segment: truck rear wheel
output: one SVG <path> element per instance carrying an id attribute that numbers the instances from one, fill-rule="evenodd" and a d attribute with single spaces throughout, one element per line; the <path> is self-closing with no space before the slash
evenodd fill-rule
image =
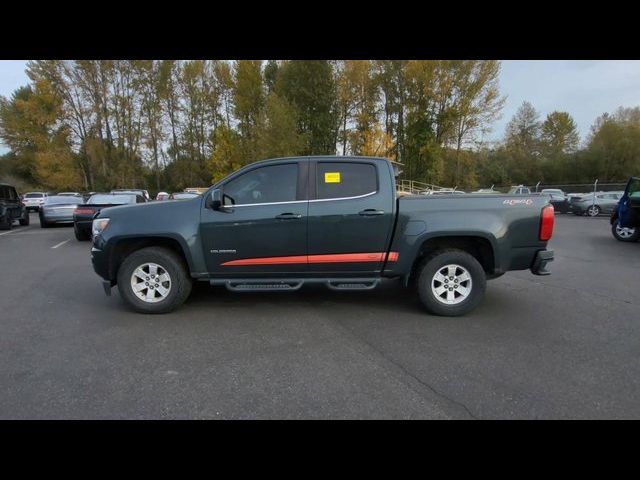
<path id="1" fill-rule="evenodd" d="M 192 283 L 182 259 L 172 250 L 160 247 L 147 247 L 134 252 L 125 259 L 118 271 L 118 289 L 125 302 L 135 310 L 141 313 L 167 313 L 180 306 L 187 298 L 191 291 Z"/>
<path id="2" fill-rule="evenodd" d="M 456 249 L 437 250 L 423 260 L 418 269 L 418 280 L 417 284 L 419 296 L 423 304 L 430 313 L 445 316 L 460 316 L 474 309 L 484 298 L 486 287 L 486 275 L 483 268 L 475 257 L 465 251 Z"/>

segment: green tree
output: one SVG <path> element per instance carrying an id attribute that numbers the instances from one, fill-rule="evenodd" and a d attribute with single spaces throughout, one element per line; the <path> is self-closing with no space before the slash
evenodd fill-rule
<path id="1" fill-rule="evenodd" d="M 257 156 L 260 158 L 271 158 L 300 155 L 305 149 L 307 144 L 307 140 L 304 135 L 296 132 L 297 121 L 295 109 L 284 99 L 280 97 L 277 94 L 273 93 L 268 96 L 266 103 L 266 107 L 258 129 L 257 142 Z"/>
<path id="2" fill-rule="evenodd" d="M 540 132 L 541 126 L 538 113 L 530 103 L 525 101 L 519 108 L 507 125 L 505 143 L 506 149 L 509 155 L 509 166 L 510 176 L 513 181 L 520 183 L 530 183 L 539 180 L 542 173 L 540 162 Z"/>
<path id="3" fill-rule="evenodd" d="M 338 118 L 336 100 L 336 87 L 332 67 L 328 61 L 314 60 L 286 61 L 280 68 L 275 90 L 278 95 L 287 100 L 296 111 L 297 123 L 297 133 L 305 136 L 308 142 L 303 154 L 335 154 L 338 125 Z"/>

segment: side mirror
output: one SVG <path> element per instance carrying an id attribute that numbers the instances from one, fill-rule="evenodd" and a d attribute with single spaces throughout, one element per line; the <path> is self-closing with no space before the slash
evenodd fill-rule
<path id="1" fill-rule="evenodd" d="M 214 189 L 207 200 L 207 207 L 213 210 L 220 210 L 223 205 L 222 196 L 222 191 L 219 189 Z"/>

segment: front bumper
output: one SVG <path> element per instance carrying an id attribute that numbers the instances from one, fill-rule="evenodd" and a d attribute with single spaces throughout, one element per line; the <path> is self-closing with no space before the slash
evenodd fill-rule
<path id="1" fill-rule="evenodd" d="M 110 282 L 111 280 L 109 272 L 109 264 L 108 257 L 102 249 L 96 248 L 94 245 L 91 250 L 91 259 L 94 270 L 101 278 Z"/>
<path id="2" fill-rule="evenodd" d="M 530 269 L 534 275 L 550 275 L 550 271 L 546 269 L 548 263 L 554 260 L 554 252 L 551 250 L 539 250 L 536 254 L 532 265 Z"/>

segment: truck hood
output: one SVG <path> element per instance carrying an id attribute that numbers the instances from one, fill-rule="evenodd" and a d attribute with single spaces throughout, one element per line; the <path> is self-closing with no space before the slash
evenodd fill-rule
<path id="1" fill-rule="evenodd" d="M 137 204 L 116 206 L 104 208 L 99 212 L 96 218 L 110 218 L 109 231 L 127 236 L 172 234 L 180 232 L 186 236 L 193 234 L 192 229 L 197 227 L 199 223 L 201 206 L 203 198 L 199 197 L 191 200 L 152 202 Z"/>

